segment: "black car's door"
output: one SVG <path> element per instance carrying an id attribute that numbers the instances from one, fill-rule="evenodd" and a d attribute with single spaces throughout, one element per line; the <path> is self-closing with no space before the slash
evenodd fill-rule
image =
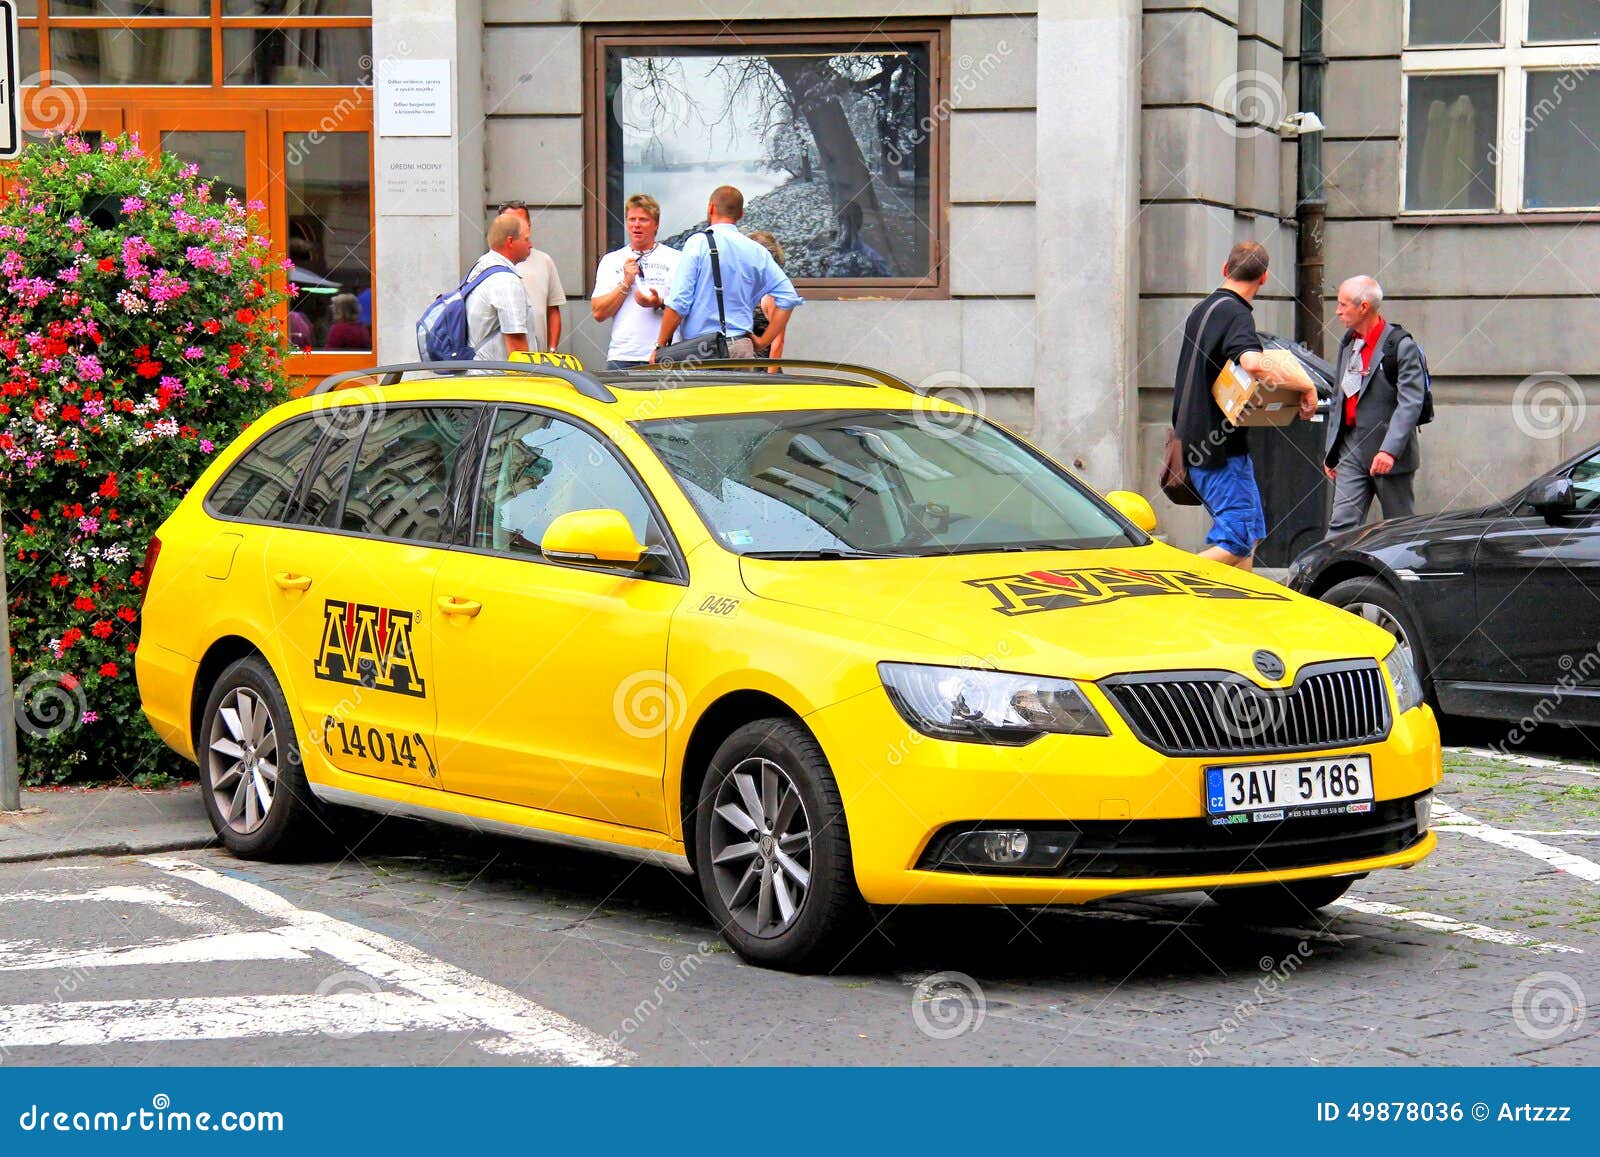
<path id="1" fill-rule="evenodd" d="M 1476 562 L 1481 680 L 1523 686 L 1534 695 L 1560 688 L 1562 699 L 1548 708 L 1551 718 L 1600 723 L 1600 695 L 1582 693 L 1600 691 L 1600 455 L 1599 451 L 1569 468 L 1573 501 L 1569 510 L 1543 512 L 1526 501 L 1492 524 L 1483 537 Z M 1535 499 L 1548 479 L 1529 492 Z"/>

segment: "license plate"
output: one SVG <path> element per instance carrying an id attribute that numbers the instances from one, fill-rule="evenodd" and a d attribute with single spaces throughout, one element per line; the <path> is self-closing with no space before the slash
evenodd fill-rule
<path id="1" fill-rule="evenodd" d="M 1214 766 L 1205 769 L 1206 805 L 1213 824 L 1280 820 L 1290 816 L 1326 815 L 1371 812 L 1374 793 L 1370 756 L 1350 755 L 1343 757 L 1255 764 Z"/>

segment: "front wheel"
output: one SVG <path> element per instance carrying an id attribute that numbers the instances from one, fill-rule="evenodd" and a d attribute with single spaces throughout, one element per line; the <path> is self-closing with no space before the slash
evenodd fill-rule
<path id="1" fill-rule="evenodd" d="M 1301 921 L 1342 897 L 1358 877 L 1347 876 L 1318 878 L 1250 886 L 1211 889 L 1208 894 L 1214 902 L 1236 914 L 1257 921 Z"/>
<path id="2" fill-rule="evenodd" d="M 1421 682 L 1426 700 L 1431 704 L 1435 703 L 1434 688 L 1421 646 L 1420 634 L 1413 616 L 1400 597 L 1386 582 L 1374 577 L 1362 577 L 1338 583 L 1320 596 L 1321 600 L 1350 612 L 1386 630 L 1407 653 Z"/>
<path id="3" fill-rule="evenodd" d="M 696 868 L 707 908 L 726 941 L 748 962 L 795 971 L 830 968 L 852 949 L 865 909 L 855 885 L 849 837 L 839 790 L 816 739 L 798 721 L 774 718 L 756 721 L 739 728 L 718 748 L 700 788 L 695 825 Z"/>

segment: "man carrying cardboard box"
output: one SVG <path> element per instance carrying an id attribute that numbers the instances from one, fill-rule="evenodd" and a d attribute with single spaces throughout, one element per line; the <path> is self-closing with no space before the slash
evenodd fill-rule
<path id="1" fill-rule="evenodd" d="M 1269 254 L 1261 244 L 1246 241 L 1233 247 L 1223 268 L 1223 284 L 1191 312 L 1185 326 L 1174 386 L 1173 427 L 1183 448 L 1188 478 L 1214 522 L 1201 555 L 1246 570 L 1252 569 L 1255 546 L 1267 533 L 1261 497 L 1249 455 L 1245 431 L 1232 424 L 1213 396 L 1212 386 L 1229 361 L 1263 381 L 1281 385 L 1295 385 L 1263 357 L 1261 341 L 1254 326 L 1251 302 L 1268 281 Z M 1310 419 L 1318 403 L 1314 386 L 1301 394 L 1298 415 Z"/>

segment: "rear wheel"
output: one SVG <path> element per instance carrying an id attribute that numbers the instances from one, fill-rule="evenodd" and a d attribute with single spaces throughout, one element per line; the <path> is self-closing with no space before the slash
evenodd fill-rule
<path id="1" fill-rule="evenodd" d="M 197 754 L 205 804 L 214 829 L 228 850 L 246 859 L 293 859 L 321 849 L 330 828 L 307 784 L 287 702 L 269 667 L 261 658 L 251 655 L 228 666 L 214 685 L 202 716 Z"/>
<path id="2" fill-rule="evenodd" d="M 730 946 L 750 962 L 797 971 L 826 970 L 854 947 L 865 910 L 855 885 L 849 838 L 839 791 L 815 737 L 796 721 L 776 718 L 756 721 L 737 729 L 718 749 L 700 789 L 695 825 L 696 867 L 707 908 Z"/>
<path id="3" fill-rule="evenodd" d="M 1250 886 L 1212 889 L 1208 894 L 1212 900 L 1228 910 L 1252 920 L 1269 921 L 1293 921 L 1302 920 L 1342 897 L 1358 877 L 1320 878 Z"/>
<path id="4" fill-rule="evenodd" d="M 1420 645 L 1420 635 L 1414 618 L 1401 599 L 1388 584 L 1374 577 L 1363 577 L 1338 583 L 1320 596 L 1322 600 L 1364 618 L 1390 633 L 1407 652 L 1423 687 L 1425 697 L 1430 704 L 1435 702 L 1433 685 Z"/>

